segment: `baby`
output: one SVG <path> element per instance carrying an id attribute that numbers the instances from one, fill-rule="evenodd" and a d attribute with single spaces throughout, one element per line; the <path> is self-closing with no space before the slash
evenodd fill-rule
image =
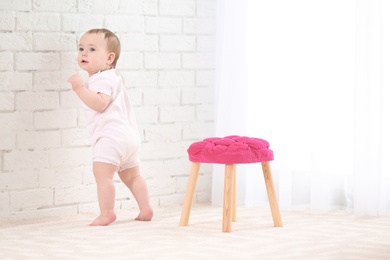
<path id="1" fill-rule="evenodd" d="M 150 204 L 147 186 L 139 170 L 139 155 L 140 139 L 137 125 L 133 113 L 132 107 L 124 85 L 124 78 L 114 69 L 120 54 L 120 42 L 117 36 L 107 29 L 91 29 L 81 37 L 79 44 L 78 61 L 79 66 L 89 74 L 88 83 L 84 83 L 81 77 L 77 73 L 68 79 L 74 91 L 85 105 L 85 111 L 87 126 L 92 137 L 93 157 L 93 172 L 96 180 L 100 214 L 90 225 L 95 226 L 108 225 L 116 220 L 116 215 L 114 211 L 115 197 L 115 187 L 113 181 L 113 177 L 116 171 L 125 185 L 129 188 L 136 200 L 140 210 L 139 215 L 134 219 L 144 221 L 150 221 L 154 215 Z"/>

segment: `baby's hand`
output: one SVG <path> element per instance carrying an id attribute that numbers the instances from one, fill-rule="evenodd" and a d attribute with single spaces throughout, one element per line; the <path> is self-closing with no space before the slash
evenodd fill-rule
<path id="1" fill-rule="evenodd" d="M 71 76 L 68 80 L 68 81 L 72 86 L 73 90 L 76 91 L 84 86 L 84 82 L 80 76 L 81 75 L 75 74 Z"/>

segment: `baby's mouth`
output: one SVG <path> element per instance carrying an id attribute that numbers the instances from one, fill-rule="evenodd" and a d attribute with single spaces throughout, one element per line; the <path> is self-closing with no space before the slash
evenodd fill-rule
<path id="1" fill-rule="evenodd" d="M 81 63 L 87 63 L 89 62 L 85 60 L 81 60 Z"/>

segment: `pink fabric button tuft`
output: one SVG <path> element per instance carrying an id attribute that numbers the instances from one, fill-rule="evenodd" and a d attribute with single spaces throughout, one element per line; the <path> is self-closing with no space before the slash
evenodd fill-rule
<path id="1" fill-rule="evenodd" d="M 269 149 L 269 142 L 263 139 L 241 136 L 228 136 L 221 138 L 217 137 L 207 138 L 202 141 L 193 142 L 187 150 L 190 162 L 229 164 L 239 164 L 260 162 L 273 161 L 273 151 Z"/>

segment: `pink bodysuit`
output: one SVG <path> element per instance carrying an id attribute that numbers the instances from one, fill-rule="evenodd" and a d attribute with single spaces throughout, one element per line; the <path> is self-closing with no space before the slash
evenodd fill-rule
<path id="1" fill-rule="evenodd" d="M 124 82 L 122 76 L 114 69 L 96 73 L 89 78 L 87 88 L 93 92 L 105 94 L 111 97 L 110 103 L 106 109 L 100 113 L 84 105 L 85 110 L 87 125 L 91 135 L 93 150 L 93 161 L 107 163 L 115 165 L 119 167 L 119 172 L 129 168 L 136 167 L 139 163 L 139 154 L 140 138 L 131 103 L 124 86 Z"/>

